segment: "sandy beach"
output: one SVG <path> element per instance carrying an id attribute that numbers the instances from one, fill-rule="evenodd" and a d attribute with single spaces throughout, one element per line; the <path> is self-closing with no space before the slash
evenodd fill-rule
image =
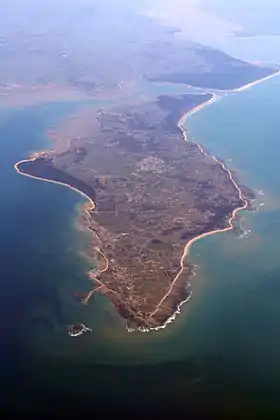
<path id="1" fill-rule="evenodd" d="M 61 185 L 65 187 L 67 187 L 83 196 L 85 198 L 89 200 L 91 205 L 91 209 L 95 209 L 95 204 L 93 200 L 87 195 L 83 192 L 72 186 L 61 182 L 48 179 L 41 177 L 39 177 L 25 173 L 20 171 L 19 166 L 20 164 L 24 163 L 28 163 L 36 160 L 37 158 L 38 157 L 33 157 L 29 159 L 20 160 L 14 164 L 14 168 L 17 172 L 18 174 L 31 178 L 39 180 L 56 184 Z M 38 152 L 39 154 L 43 152 Z M 36 152 L 35 155 L 37 155 L 38 156 Z"/>
<path id="2" fill-rule="evenodd" d="M 279 76 L 280 72 L 280 70 L 264 78 L 259 79 L 255 81 L 242 86 L 236 89 L 230 90 L 225 91 L 230 93 L 234 92 L 241 92 L 249 89 L 255 86 L 256 85 L 266 81 L 272 78 Z"/>
<path id="3" fill-rule="evenodd" d="M 210 99 L 199 105 L 195 107 L 191 110 L 189 111 L 181 117 L 178 123 L 178 126 L 184 134 L 185 130 L 183 127 L 184 122 L 190 117 L 195 114 L 212 104 L 216 102 L 220 97 L 216 94 L 211 94 L 212 96 Z"/>
<path id="4" fill-rule="evenodd" d="M 175 284 L 182 274 L 184 270 L 185 265 L 185 261 L 189 254 L 192 245 L 199 240 L 208 236 L 216 234 L 230 231 L 234 228 L 233 221 L 236 215 L 239 211 L 244 210 L 248 207 L 248 201 L 243 197 L 242 192 L 236 181 L 235 181 L 231 172 L 225 165 L 214 156 L 212 156 L 213 160 L 214 160 L 228 173 L 230 178 L 238 192 L 240 200 L 244 203 L 242 206 L 235 209 L 234 210 L 228 222 L 228 227 L 221 229 L 213 230 L 202 234 L 195 237 L 188 242 L 187 243 L 180 261 L 181 268 L 179 272 L 173 281 L 167 293 L 161 300 L 154 311 L 150 315 L 151 318 L 156 313 L 169 295 L 170 295 Z M 178 126 L 181 130 L 185 141 L 188 142 L 186 131 L 183 127 L 183 123 L 192 115 L 197 112 L 203 109 L 216 101 L 217 97 L 216 95 L 212 95 L 214 96 L 208 101 L 200 105 L 184 115 L 179 121 Z M 152 328 L 149 330 L 158 330 L 164 328 L 171 322 L 175 319 L 176 315 L 180 313 L 180 309 L 185 302 L 189 300 L 189 297 L 186 301 L 181 302 L 174 314 L 160 327 Z M 198 142 L 192 142 L 195 143 L 203 155 L 209 155 Z M 146 332 L 149 329 L 145 329 Z"/>

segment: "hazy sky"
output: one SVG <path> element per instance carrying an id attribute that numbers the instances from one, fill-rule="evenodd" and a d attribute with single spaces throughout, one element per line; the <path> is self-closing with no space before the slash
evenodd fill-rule
<path id="1" fill-rule="evenodd" d="M 280 0 L 154 0 L 150 5 L 150 11 L 151 15 L 158 17 L 164 22 L 179 26 L 187 36 L 193 37 L 201 42 L 214 39 L 225 36 L 232 32 L 243 29 L 248 33 L 255 35 L 280 34 Z"/>
<path id="2" fill-rule="evenodd" d="M 228 40 L 233 34 L 238 32 L 247 36 L 257 36 L 280 35 L 280 0 L 155 0 L 151 0 L 146 8 L 147 13 L 160 21 L 164 24 L 180 28 L 184 36 L 190 39 L 201 43 L 220 47 L 222 40 Z"/>
<path id="3" fill-rule="evenodd" d="M 0 22 L 1 26 L 17 22 L 21 25 L 25 20 L 33 23 L 29 25 L 30 30 L 37 24 L 42 26 L 46 22 L 52 22 L 53 16 L 67 19 L 70 15 L 78 25 L 85 17 L 94 19 L 98 23 L 95 17 L 99 16 L 99 12 L 107 14 L 112 24 L 116 22 L 124 27 L 130 22 L 127 14 L 141 12 L 156 19 L 164 25 L 181 28 L 184 36 L 197 42 L 211 45 L 235 32 L 243 29 L 249 33 L 262 35 L 274 33 L 280 33 L 280 0 L 48 0 L 48 2 L 41 2 L 37 0 L 0 0 Z"/>
<path id="4" fill-rule="evenodd" d="M 208 9 L 222 17 L 229 18 L 233 21 L 240 23 L 246 31 L 254 31 L 257 35 L 258 31 L 261 34 L 276 32 L 280 32 L 280 0 L 236 0 L 232 1 L 222 0 L 200 0 L 204 3 L 203 7 Z"/>
<path id="5" fill-rule="evenodd" d="M 206 11 L 202 8 L 199 0 L 155 0 L 149 9 L 149 15 L 158 19 L 168 25 L 180 28 L 185 36 L 199 42 L 213 41 L 218 38 L 223 37 L 241 28 L 237 25 L 223 18 L 219 18 L 209 11 Z"/>

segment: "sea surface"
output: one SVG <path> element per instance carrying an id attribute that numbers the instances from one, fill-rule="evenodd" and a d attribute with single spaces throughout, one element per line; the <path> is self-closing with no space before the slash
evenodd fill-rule
<path id="1" fill-rule="evenodd" d="M 13 168 L 15 162 L 28 156 L 33 151 L 50 147 L 45 131 L 75 109 L 75 104 L 51 104 L 8 111 L 0 113 L 0 146 L 1 162 L 0 205 L 1 329 L 1 398 L 6 407 L 16 411 L 51 410 L 52 405 L 94 410 L 100 407 L 107 409 L 128 410 L 132 413 L 172 410 L 221 415 L 225 418 L 279 418 L 280 368 L 280 222 L 280 78 L 276 77 L 243 92 L 228 94 L 221 100 L 189 118 L 186 124 L 189 137 L 193 137 L 233 170 L 239 183 L 246 185 L 256 192 L 255 211 L 240 212 L 239 221 L 246 235 L 229 232 L 206 238 L 196 243 L 191 250 L 191 261 L 197 265 L 196 274 L 192 279 L 193 297 L 173 324 L 164 330 L 147 333 L 127 333 L 124 322 L 105 298 L 95 295 L 86 309 L 71 296 L 74 290 L 88 291 L 91 287 L 87 274 L 91 264 L 82 255 L 89 238 L 77 229 L 77 217 L 84 198 L 68 188 L 20 176 Z M 75 339 L 67 336 L 67 324 L 81 322 L 92 328 L 92 332 Z"/>

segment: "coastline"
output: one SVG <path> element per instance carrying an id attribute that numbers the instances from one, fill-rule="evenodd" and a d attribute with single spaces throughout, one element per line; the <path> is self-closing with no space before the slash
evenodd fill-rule
<path id="1" fill-rule="evenodd" d="M 211 93 L 212 97 L 203 103 L 195 107 L 183 115 L 178 122 L 178 126 L 184 135 L 185 130 L 183 127 L 184 122 L 190 117 L 198 112 L 211 105 L 212 104 L 216 103 L 221 97 L 217 94 Z"/>
<path id="2" fill-rule="evenodd" d="M 216 234 L 229 231 L 233 229 L 233 221 L 236 215 L 239 211 L 244 210 L 248 207 L 248 201 L 243 197 L 242 192 L 229 169 L 220 161 L 214 156 L 208 154 L 199 143 L 192 141 L 192 143 L 196 144 L 202 154 L 210 156 L 228 173 L 230 178 L 238 192 L 240 200 L 243 202 L 243 206 L 234 209 L 228 221 L 228 226 L 222 229 L 219 229 L 203 233 L 187 242 L 184 248 L 184 251 L 180 260 L 181 269 L 180 270 L 174 279 L 168 291 L 161 300 L 153 312 L 150 313 L 150 318 L 155 314 L 166 299 L 170 294 L 175 284 L 182 274 L 184 267 L 184 263 L 189 254 L 192 244 L 205 237 Z M 14 169 L 21 175 L 47 182 L 50 182 L 67 187 L 80 194 L 89 200 L 89 204 L 84 206 L 83 210 L 85 211 L 88 221 L 90 217 L 90 211 L 94 211 L 96 207 L 95 203 L 91 197 L 90 197 L 82 191 L 68 184 L 28 174 L 20 171 L 19 166 L 22 163 L 28 163 L 36 160 L 40 152 L 38 152 L 30 156 L 30 159 L 24 159 L 19 161 L 14 164 Z M 216 102 L 221 97 L 216 94 L 212 94 L 212 97 L 208 100 L 189 111 L 181 117 L 178 123 L 178 126 L 183 135 L 184 141 L 190 141 L 187 137 L 187 133 L 183 125 L 188 118 L 208 106 Z M 163 329 L 167 327 L 167 325 L 174 321 L 177 315 L 180 314 L 182 306 L 192 298 L 192 292 L 191 290 L 186 299 L 179 304 L 173 314 L 166 320 L 164 324 L 157 327 L 153 327 L 149 328 L 145 327 L 132 328 L 126 327 L 128 332 L 137 331 L 144 332 Z M 100 287 L 91 290 L 85 300 L 85 305 L 94 292 L 102 289 L 106 289 L 112 292 L 117 293 L 106 286 L 96 278 L 91 269 L 88 274 L 90 279 L 96 281 Z M 106 264 L 106 268 L 101 270 L 100 274 L 109 268 L 109 263 L 106 257 L 99 247 L 94 248 L 105 260 Z M 269 76 L 242 87 L 242 90 L 247 89 L 260 82 L 275 76 L 275 74 Z M 90 220 L 87 227 L 87 228 L 91 233 L 95 233 L 90 228 Z M 276 73 L 280 75 L 280 71 Z M 239 90 L 232 90 L 234 92 Z M 185 284 L 189 286 L 189 283 Z"/>
<path id="3" fill-rule="evenodd" d="M 89 200 L 92 207 L 88 210 L 85 211 L 87 211 L 96 209 L 95 208 L 95 204 L 91 197 L 90 197 L 86 194 L 80 190 L 68 184 L 62 182 L 40 177 L 33 175 L 20 171 L 19 166 L 20 164 L 24 163 L 28 163 L 34 161 L 38 158 L 35 156 L 41 152 L 39 152 L 32 155 L 36 157 L 32 157 L 29 159 L 24 159 L 19 161 L 14 164 L 14 168 L 18 174 L 31 178 L 60 185 L 66 187 L 67 187 L 83 196 L 85 198 Z"/>
<path id="4" fill-rule="evenodd" d="M 230 90 L 229 90 L 224 91 L 228 93 L 241 92 L 247 90 L 255 86 L 272 78 L 276 77 L 280 75 L 280 70 L 277 71 L 265 77 L 254 81 L 249 83 L 246 85 L 241 86 L 238 88 Z"/>
<path id="5" fill-rule="evenodd" d="M 95 210 L 96 205 L 92 198 L 82 191 L 68 184 L 58 181 L 52 180 L 45 178 L 36 176 L 20 171 L 19 165 L 23 163 L 28 163 L 36 160 L 40 153 L 46 153 L 44 152 L 35 152 L 30 159 L 24 159 L 19 161 L 14 164 L 14 168 L 18 174 L 41 181 L 48 182 L 60 185 L 68 188 L 72 190 L 81 195 L 89 201 L 89 203 L 86 203 L 83 207 L 83 211 L 85 212 L 88 223 L 86 228 L 91 234 L 96 236 L 100 242 L 100 238 L 90 229 L 90 222 L 89 220 L 90 216 L 90 212 Z M 97 276 L 92 273 L 93 269 L 88 272 L 89 279 L 96 281 L 100 286 L 90 291 L 82 303 L 86 305 L 92 294 L 99 289 L 104 288 L 114 293 L 118 293 L 104 285 L 100 280 L 97 280 L 95 276 Z M 95 251 L 99 253 L 103 257 L 106 264 L 105 268 L 101 270 L 98 274 L 105 272 L 109 266 L 109 262 L 105 254 L 101 250 L 99 246 L 94 247 Z"/>
<path id="6" fill-rule="evenodd" d="M 192 245 L 199 240 L 209 236 L 230 231 L 234 229 L 233 222 L 238 212 L 248 208 L 249 202 L 244 198 L 241 190 L 236 181 L 235 181 L 231 172 L 219 159 L 214 156 L 207 153 L 199 143 L 195 141 L 190 141 L 196 145 L 204 156 L 210 156 L 221 166 L 223 170 L 227 172 L 231 180 L 238 192 L 240 200 L 243 202 L 243 206 L 234 209 L 228 221 L 228 226 L 222 229 L 218 229 L 206 232 L 195 237 L 186 243 L 183 254 L 180 261 L 181 269 L 174 279 L 167 293 L 161 300 L 154 311 L 150 314 L 150 318 L 156 313 L 172 291 L 175 284 L 182 274 L 185 267 L 184 263 L 188 256 Z M 183 115 L 179 121 L 178 126 L 182 132 L 185 142 L 188 142 L 187 133 L 183 125 L 183 124 L 189 117 L 217 101 L 217 95 L 213 94 L 213 97 L 209 100 Z M 172 323 L 175 320 L 176 316 L 180 314 L 182 306 L 190 300 L 192 296 L 191 290 L 189 296 L 179 304 L 176 310 L 171 317 L 170 316 L 162 326 L 147 328 L 137 328 L 136 330 L 143 332 L 156 331 L 166 328 L 168 324 Z M 129 333 L 135 331 L 134 329 L 128 329 Z"/>

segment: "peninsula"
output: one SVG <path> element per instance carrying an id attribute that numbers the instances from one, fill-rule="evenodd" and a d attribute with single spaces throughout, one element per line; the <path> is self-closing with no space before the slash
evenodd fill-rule
<path id="1" fill-rule="evenodd" d="M 34 155 L 31 159 L 19 162 L 14 166 L 22 174 L 64 184 L 81 192 L 89 198 L 89 204 L 84 206 L 83 223 L 92 233 L 92 242 L 87 254 L 94 260 L 96 268 L 89 273 L 93 289 L 80 300 L 86 305 L 95 292 L 107 296 L 131 328 L 153 329 L 165 326 L 180 306 L 191 294 L 187 281 L 193 269 L 186 261 L 189 246 L 200 237 L 232 228 L 232 221 L 237 211 L 247 207 L 247 201 L 227 168 L 222 163 L 202 149 L 200 145 L 187 139 L 180 124 L 185 114 L 215 100 L 212 94 L 185 95 L 177 96 L 160 95 L 155 101 L 142 102 L 103 109 L 94 107 L 82 109 L 76 118 L 70 118 L 57 129 L 54 149 Z"/>

